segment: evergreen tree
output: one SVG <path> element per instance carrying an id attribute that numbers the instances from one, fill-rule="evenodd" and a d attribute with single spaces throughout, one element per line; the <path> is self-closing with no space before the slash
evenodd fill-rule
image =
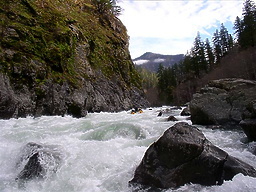
<path id="1" fill-rule="evenodd" d="M 164 72 L 164 68 L 162 64 L 160 64 L 157 71 L 158 85 L 159 90 L 164 90 L 165 88 Z"/>
<path id="2" fill-rule="evenodd" d="M 170 104 L 171 103 L 173 98 L 172 94 L 174 89 L 176 85 L 176 77 L 174 69 L 170 68 L 171 67 L 165 68 L 164 68 L 162 64 L 160 64 L 157 72 L 158 82 L 158 87 L 160 95 L 159 96 L 160 100 L 164 101 L 166 104 Z"/>
<path id="3" fill-rule="evenodd" d="M 190 54 L 186 54 L 183 60 L 180 65 L 182 67 L 180 67 L 184 74 L 190 74 L 192 71 L 192 63 L 191 65 L 192 61 L 192 58 Z"/>
<path id="4" fill-rule="evenodd" d="M 213 43 L 213 47 L 215 58 L 215 63 L 218 63 L 219 62 L 222 55 L 221 45 L 219 33 L 218 29 L 216 29 L 216 31 L 213 35 L 213 41 L 212 39 Z"/>
<path id="5" fill-rule="evenodd" d="M 231 34 L 229 34 L 228 43 L 228 51 L 230 51 L 234 46 L 234 42 L 233 38 Z"/>
<path id="6" fill-rule="evenodd" d="M 254 2 L 251 0 L 246 0 L 244 4 L 243 17 L 244 17 L 243 22 L 243 35 L 246 41 L 245 43 L 245 47 L 252 46 L 256 45 L 255 44 L 256 34 L 256 8 Z"/>
<path id="7" fill-rule="evenodd" d="M 157 87 L 158 79 L 156 73 L 149 71 L 146 69 L 139 66 L 137 67 L 136 68 L 136 69 L 140 76 L 142 81 L 142 87 L 143 89 L 147 89 Z"/>
<path id="8" fill-rule="evenodd" d="M 237 35 L 238 44 L 241 44 L 241 41 L 240 43 L 241 39 L 241 35 L 243 30 L 242 27 L 243 29 L 242 24 L 242 23 L 241 19 L 237 16 L 234 24 L 234 27 L 233 27 L 235 31 L 236 37 Z"/>
<path id="9" fill-rule="evenodd" d="M 205 52 L 207 65 L 208 71 L 212 70 L 213 69 L 214 61 L 215 60 L 213 51 L 208 38 L 206 38 L 205 45 Z"/>
<path id="10" fill-rule="evenodd" d="M 225 27 L 223 23 L 222 23 L 220 27 L 219 37 L 221 53 L 221 56 L 224 56 L 229 50 L 229 36 L 227 28 Z"/>
<path id="11" fill-rule="evenodd" d="M 207 70 L 207 63 L 205 57 L 204 48 L 204 44 L 201 40 L 201 37 L 199 32 L 198 32 L 194 42 L 194 45 L 191 50 L 192 62 L 193 70 L 195 74 L 196 77 L 200 77 L 200 73 L 202 70 L 206 72 Z"/>
<path id="12" fill-rule="evenodd" d="M 250 0 L 245 0 L 244 4 L 243 13 L 242 12 L 243 18 L 241 19 L 238 17 L 236 18 L 234 26 L 235 32 L 236 33 L 239 45 L 243 48 L 246 48 L 251 46 L 255 46 L 256 42 L 256 7 L 254 1 Z"/>

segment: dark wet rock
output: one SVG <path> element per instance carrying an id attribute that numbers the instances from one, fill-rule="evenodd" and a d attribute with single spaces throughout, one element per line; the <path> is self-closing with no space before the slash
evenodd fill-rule
<path id="1" fill-rule="evenodd" d="M 37 153 L 33 154 L 29 159 L 23 170 L 20 172 L 16 179 L 17 180 L 30 180 L 36 178 L 42 178 L 44 174 L 43 173 L 43 168 L 40 162 L 39 155 L 38 151 Z"/>
<path id="2" fill-rule="evenodd" d="M 256 90 L 256 81 L 247 80 L 241 79 L 222 79 L 212 81 L 205 87 L 200 90 L 200 92 L 194 95 L 192 100 L 189 105 L 191 114 L 191 120 L 193 124 L 212 125 L 224 125 L 230 128 L 237 126 L 242 119 L 249 118 L 254 118 L 256 113 L 255 112 Z"/>
<path id="3" fill-rule="evenodd" d="M 162 111 L 160 111 L 157 116 L 162 116 L 163 112 L 162 114 Z"/>
<path id="4" fill-rule="evenodd" d="M 187 107 L 183 109 L 180 115 L 183 116 L 190 116 L 191 115 L 190 112 L 189 108 Z"/>
<path id="5" fill-rule="evenodd" d="M 112 112 L 116 111 L 127 110 L 136 105 L 144 107 L 148 106 L 148 102 L 144 99 L 143 92 L 135 87 L 131 89 L 127 89 L 117 85 L 103 77 L 92 82 L 88 81 L 84 81 L 80 88 L 74 89 L 67 83 L 57 84 L 51 81 L 47 81 L 43 84 L 40 85 L 35 88 L 30 88 L 25 85 L 22 85 L 22 89 L 15 89 L 11 83 L 9 77 L 8 77 L 0 72 L 0 118 L 5 119 L 21 117 L 25 117 L 29 115 L 37 117 L 44 115 L 58 115 L 62 116 L 67 115 L 71 115 L 78 118 L 86 116 L 87 112 L 96 112 L 105 111 Z"/>
<path id="6" fill-rule="evenodd" d="M 16 180 L 18 182 L 19 186 L 23 187 L 25 182 L 34 179 L 41 179 L 52 174 L 56 172 L 61 162 L 61 154 L 52 146 L 47 146 L 41 145 L 34 143 L 30 143 L 26 144 L 23 148 L 20 154 L 20 158 L 18 160 L 17 165 L 17 169 L 21 169 L 20 173 L 17 175 Z"/>
<path id="7" fill-rule="evenodd" d="M 249 141 L 256 141 L 256 119 L 244 119 L 246 120 L 242 120 L 240 123 L 240 127 L 241 126 L 244 132 L 248 138 Z"/>
<path id="8" fill-rule="evenodd" d="M 256 170 L 251 166 L 234 157 L 231 156 L 224 151 L 215 146 L 208 141 L 200 130 L 183 122 L 176 124 L 165 132 L 162 137 L 161 137 L 148 148 L 140 164 L 135 171 L 134 177 L 130 182 L 131 186 L 141 185 L 167 189 L 168 188 L 176 188 L 185 184 L 192 183 L 209 186 L 211 185 L 222 184 L 224 180 L 231 180 L 236 174 L 240 173 L 254 177 L 256 177 Z"/>
<path id="9" fill-rule="evenodd" d="M 178 119 L 177 118 L 173 116 L 169 116 L 167 119 L 167 121 L 178 121 Z"/>
<path id="10" fill-rule="evenodd" d="M 256 142 L 250 142 L 248 145 L 248 152 L 249 150 L 252 154 L 256 155 Z"/>

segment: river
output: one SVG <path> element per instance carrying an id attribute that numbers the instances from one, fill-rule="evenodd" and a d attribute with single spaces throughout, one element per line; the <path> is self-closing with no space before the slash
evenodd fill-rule
<path id="1" fill-rule="evenodd" d="M 6 120 L 0 120 L 0 192 L 16 192 L 20 191 L 37 192 L 125 192 L 131 192 L 133 190 L 127 185 L 149 145 L 160 137 L 166 129 L 177 123 L 165 121 L 169 115 L 173 115 L 180 121 L 191 123 L 186 117 L 179 116 L 181 110 L 172 110 L 171 112 L 160 117 L 157 116 L 160 110 L 168 107 L 145 109 L 143 113 L 139 114 L 132 114 L 128 111 L 116 113 L 90 113 L 84 118 L 77 119 L 70 116 L 46 116 L 35 118 L 31 117 Z M 20 159 L 22 149 L 28 142 L 33 142 L 41 145 L 52 151 L 60 157 L 60 161 L 57 166 L 57 171 L 48 171 L 44 179 L 37 179 L 29 181 L 22 187 L 14 180 L 23 168 L 16 165 Z M 215 130 L 207 129 L 202 126 L 198 126 L 212 143 L 234 156 L 246 162 L 256 168 L 256 157 L 248 149 L 248 144 L 244 144 L 240 139 L 245 138 L 244 132 L 238 130 L 234 131 Z M 188 184 L 175 190 L 162 190 L 166 192 L 175 191 L 226 192 L 251 192 L 256 191 L 256 179 L 239 174 L 234 177 L 232 181 L 225 181 L 223 185 L 209 187 L 193 184 Z"/>

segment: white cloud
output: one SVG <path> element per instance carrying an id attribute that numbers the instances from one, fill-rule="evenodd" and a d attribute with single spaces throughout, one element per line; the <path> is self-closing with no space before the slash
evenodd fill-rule
<path id="1" fill-rule="evenodd" d="M 153 62 L 158 63 L 166 61 L 164 60 L 166 59 L 157 58 L 156 60 L 155 58 Z"/>
<path id="2" fill-rule="evenodd" d="M 192 43 L 198 31 L 203 35 L 213 36 L 212 35 L 211 29 L 219 27 L 220 23 L 234 22 L 236 16 L 241 16 L 243 4 L 244 0 L 183 0 L 175 1 L 171 0 L 167 1 L 155 1 L 147 0 L 149 1 L 137 0 L 138 1 L 130 0 L 119 0 L 119 5 L 123 8 L 122 15 L 119 17 L 127 28 L 130 39 L 130 51 L 133 58 L 141 55 L 146 51 L 156 52 L 157 53 L 170 54 L 185 53 L 192 45 Z"/>
<path id="3" fill-rule="evenodd" d="M 138 60 L 133 62 L 137 65 L 141 65 L 145 63 L 149 62 L 149 60 Z"/>

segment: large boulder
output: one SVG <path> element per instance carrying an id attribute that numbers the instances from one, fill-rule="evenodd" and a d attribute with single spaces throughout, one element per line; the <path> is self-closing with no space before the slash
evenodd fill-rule
<path id="1" fill-rule="evenodd" d="M 131 185 L 135 185 L 139 184 L 145 186 L 160 188 L 176 188 L 188 183 L 192 183 L 210 186 L 211 185 L 222 184 L 224 180 L 231 180 L 236 174 L 240 173 L 254 177 L 256 177 L 256 170 L 251 166 L 234 157 L 231 156 L 224 151 L 215 146 L 208 141 L 200 130 L 184 122 L 180 122 L 167 130 L 159 140 L 153 143 L 146 152 L 140 164 L 135 171 L 134 177 L 130 182 Z"/>
<path id="2" fill-rule="evenodd" d="M 212 125 L 224 125 L 229 127 L 238 125 L 241 120 L 245 118 L 251 118 L 255 117 L 256 89 L 256 81 L 247 80 L 241 79 L 223 79 L 211 81 L 208 85 L 201 89 L 199 93 L 195 94 L 189 105 L 191 114 L 191 120 L 193 124 Z"/>

